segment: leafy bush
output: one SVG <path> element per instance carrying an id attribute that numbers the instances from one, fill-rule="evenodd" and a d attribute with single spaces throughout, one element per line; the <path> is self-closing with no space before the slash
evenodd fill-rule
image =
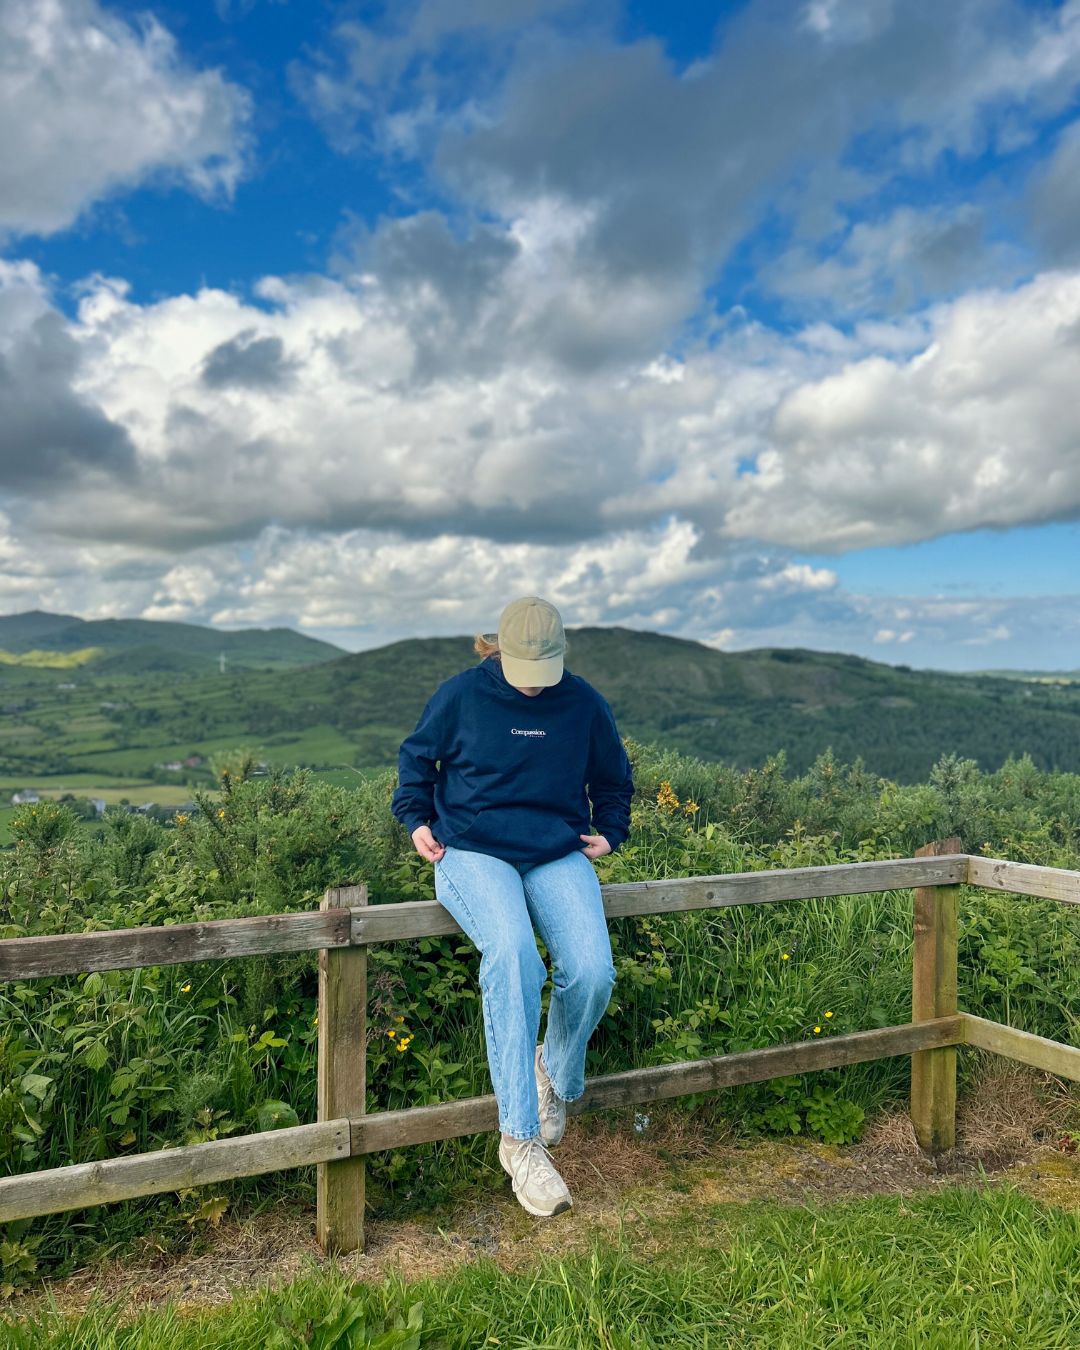
<path id="1" fill-rule="evenodd" d="M 313 953 L 5 984 L 0 989 L 0 1168 L 8 1173 L 78 1162 L 315 1119 L 317 967 Z M 14 821 L 15 846 L 0 853 L 0 934 L 7 937 L 191 921 L 313 908 L 328 886 L 366 881 L 372 904 L 433 898 L 433 874 L 389 812 L 394 776 L 385 773 L 346 791 L 299 773 L 250 778 L 241 756 L 226 762 L 218 797 L 200 796 L 198 814 L 176 817 L 173 828 L 116 810 L 90 828 L 64 806 L 39 802 Z M 967 850 L 1066 867 L 1077 866 L 1080 776 L 1041 773 L 1027 760 L 1011 761 L 993 775 L 951 755 L 941 760 L 928 783 L 904 788 L 823 756 L 803 778 L 787 778 L 782 758 L 748 774 L 630 743 L 637 787 L 628 845 L 596 864 L 603 882 L 709 874 L 905 856 L 933 838 L 959 834 Z M 618 983 L 588 1054 L 592 1074 L 903 1022 L 910 1017 L 911 899 L 908 891 L 615 921 L 610 929 Z M 395 944 L 370 952 L 369 1109 L 385 1110 L 489 1092 L 474 947 L 458 935 Z M 974 1012 L 1071 1042 L 1080 1023 L 1080 920 L 1068 906 L 964 890 L 960 934 L 960 1003 Z M 683 1101 L 757 1131 L 805 1131 L 836 1141 L 856 1137 L 865 1111 L 906 1091 L 906 1063 L 891 1060 Z M 435 1202 L 456 1185 L 488 1178 L 492 1140 L 484 1136 L 387 1153 L 371 1161 L 372 1203 L 401 1209 Z M 157 1200 L 80 1217 L 78 1249 L 69 1217 L 46 1219 L 41 1260 L 73 1259 L 119 1223 L 190 1226 L 174 1202 Z M 296 1189 L 295 1177 L 281 1176 L 227 1187 L 228 1196 Z"/>

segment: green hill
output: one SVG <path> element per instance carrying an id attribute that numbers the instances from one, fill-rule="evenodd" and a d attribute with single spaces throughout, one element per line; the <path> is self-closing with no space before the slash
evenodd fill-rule
<path id="1" fill-rule="evenodd" d="M 95 667 L 93 674 L 118 672 L 136 674 L 144 670 L 208 670 L 224 656 L 228 665 L 252 668 L 309 666 L 341 655 L 341 649 L 287 628 L 255 629 L 227 632 L 199 625 L 134 619 L 83 620 L 75 617 L 34 612 L 0 617 L 0 651 L 17 657 L 30 652 L 67 654 L 100 648 L 100 655 L 85 664 Z"/>
<path id="2" fill-rule="evenodd" d="M 41 640 L 85 622 L 75 616 L 53 614 L 36 610 L 13 615 L 0 616 L 0 648 L 17 654 L 38 647 L 48 648 L 48 642 Z"/>
<path id="3" fill-rule="evenodd" d="M 610 701 L 623 734 L 738 767 L 756 766 L 783 750 L 793 771 L 803 772 L 829 747 L 844 761 L 861 757 L 872 772 L 903 782 L 922 782 L 942 753 L 955 752 L 992 771 L 1009 757 L 1028 753 L 1040 768 L 1080 772 L 1080 686 L 917 671 L 838 654 L 770 649 L 731 654 L 672 637 L 618 629 L 572 630 L 567 667 L 592 682 Z M 173 652 L 159 644 L 107 651 L 99 661 L 74 671 L 3 667 L 4 701 L 0 705 L 0 777 L 28 783 L 33 775 L 155 778 L 162 782 L 191 781 L 209 773 L 206 766 L 168 770 L 165 766 L 245 745 L 270 764 L 368 767 L 396 763 L 396 749 L 441 681 L 476 662 L 470 638 L 413 639 L 299 669 L 244 670 L 230 661 L 224 673 L 205 674 L 205 654 Z M 14 687 L 7 677 L 13 668 L 38 684 Z"/>
<path id="4" fill-rule="evenodd" d="M 1064 686 L 1023 685 L 1001 679 L 912 671 L 851 656 L 800 650 L 762 650 L 731 654 L 669 636 L 618 629 L 582 629 L 571 632 L 567 666 L 590 681 L 609 700 L 622 732 L 702 757 L 750 766 L 783 749 L 795 770 L 803 771 L 829 746 L 844 760 L 862 757 L 872 771 L 906 781 L 921 781 L 942 753 L 955 751 L 993 769 L 1011 755 L 1029 754 L 1042 767 L 1080 771 L 1080 690 Z M 413 640 L 350 656 L 314 669 L 304 677 L 302 707 L 288 694 L 291 678 L 283 675 L 252 691 L 246 722 L 255 735 L 280 733 L 324 721 L 354 738 L 364 760 L 391 761 L 401 732 L 410 728 L 438 682 L 475 661 L 468 638 Z"/>

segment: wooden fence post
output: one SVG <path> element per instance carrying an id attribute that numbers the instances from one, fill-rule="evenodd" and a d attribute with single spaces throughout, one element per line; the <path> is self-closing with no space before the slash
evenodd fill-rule
<path id="1" fill-rule="evenodd" d="M 957 946 L 959 885 L 916 887 L 914 891 L 914 937 L 912 999 L 912 1022 L 918 1022 L 957 1014 Z M 956 1047 L 950 1046 L 916 1052 L 911 1055 L 911 1116 L 920 1148 L 934 1156 L 955 1148 L 956 1076 Z M 961 840 L 954 838 L 925 845 L 916 851 L 916 857 L 939 856 L 961 853 Z"/>
<path id="2" fill-rule="evenodd" d="M 367 948 L 355 947 L 319 951 L 318 1046 L 317 1091 L 319 1121 L 356 1117 L 365 1113 L 366 1079 Z M 365 1164 L 363 1157 L 317 1164 L 317 1241 L 328 1252 L 346 1253 L 364 1249 Z M 320 905 L 321 910 L 367 906 L 366 885 L 328 889 Z"/>

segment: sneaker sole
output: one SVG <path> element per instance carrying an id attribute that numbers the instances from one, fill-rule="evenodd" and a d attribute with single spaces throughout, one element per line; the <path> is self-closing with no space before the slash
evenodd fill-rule
<path id="1" fill-rule="evenodd" d="M 519 1194 L 515 1191 L 515 1197 L 526 1212 L 535 1217 L 555 1217 L 570 1210 L 573 1205 L 572 1198 L 568 1197 L 565 1201 L 561 1201 L 555 1208 L 549 1211 L 539 1209 L 533 1206 Z"/>

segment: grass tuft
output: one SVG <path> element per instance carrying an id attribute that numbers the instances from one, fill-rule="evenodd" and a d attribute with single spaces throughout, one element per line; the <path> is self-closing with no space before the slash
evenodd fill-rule
<path id="1" fill-rule="evenodd" d="M 188 1314 L 175 1307 L 145 1312 L 126 1325 L 118 1325 L 115 1307 L 99 1306 L 67 1322 L 52 1312 L 0 1330 L 0 1346 L 19 1350 L 260 1350 L 283 1322 L 317 1327 L 356 1299 L 372 1328 L 423 1302 L 422 1346 L 459 1350 L 490 1345 L 525 1350 L 564 1346 L 580 1350 L 648 1350 L 658 1347 L 728 1350 L 892 1350 L 899 1346 L 931 1350 L 989 1350 L 996 1346 L 1046 1350 L 1080 1343 L 1080 1216 L 1041 1207 L 1012 1189 L 957 1188 L 915 1197 L 881 1197 L 800 1210 L 774 1204 L 718 1206 L 676 1219 L 662 1236 L 598 1243 L 582 1257 L 540 1260 L 524 1269 L 506 1270 L 490 1260 L 477 1262 L 446 1279 L 405 1286 L 394 1280 L 373 1288 L 352 1286 L 343 1271 L 312 1273 L 283 1290 L 240 1296 L 227 1308 Z"/>

